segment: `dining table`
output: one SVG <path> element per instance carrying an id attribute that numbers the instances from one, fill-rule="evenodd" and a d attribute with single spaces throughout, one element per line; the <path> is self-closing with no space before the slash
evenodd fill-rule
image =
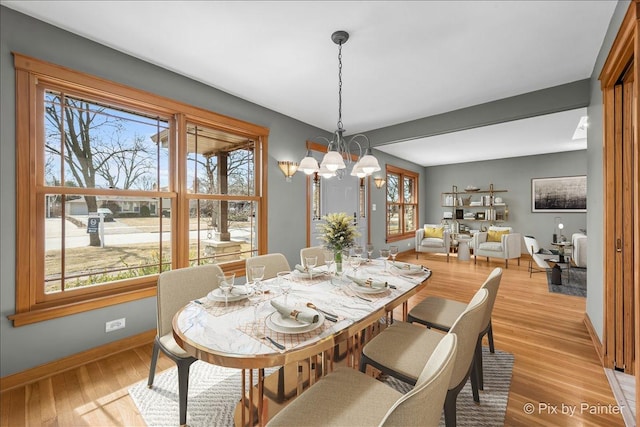
<path id="1" fill-rule="evenodd" d="M 346 346 L 346 364 L 354 368 L 358 365 L 361 348 L 376 331 L 393 321 L 393 310 L 402 305 L 402 319 L 406 320 L 409 298 L 421 290 L 431 276 L 431 271 L 422 265 L 388 261 L 383 259 L 365 260 L 355 271 L 349 268 L 339 274 L 325 266 L 313 268 L 310 272 L 299 268 L 279 277 L 263 280 L 259 284 L 264 291 L 263 298 L 254 306 L 244 293 L 249 284 L 234 287 L 234 291 L 225 299 L 218 288 L 181 308 L 173 318 L 173 334 L 176 341 L 191 356 L 212 364 L 242 370 L 242 396 L 236 408 L 235 425 L 264 425 L 269 418 L 269 405 L 265 397 L 265 369 L 269 375 L 276 375 L 282 367 L 298 363 L 297 395 L 332 369 L 338 344 Z M 288 281 L 291 289 L 286 295 L 281 292 L 280 281 Z M 305 313 L 307 321 L 297 321 L 298 313 Z M 304 379 L 300 366 L 307 366 Z"/>

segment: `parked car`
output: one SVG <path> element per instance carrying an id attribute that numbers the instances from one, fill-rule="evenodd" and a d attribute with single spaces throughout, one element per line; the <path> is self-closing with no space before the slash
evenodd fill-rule
<path id="1" fill-rule="evenodd" d="M 114 222 L 113 212 L 108 208 L 98 208 L 97 211 L 98 214 L 103 214 L 104 222 Z"/>

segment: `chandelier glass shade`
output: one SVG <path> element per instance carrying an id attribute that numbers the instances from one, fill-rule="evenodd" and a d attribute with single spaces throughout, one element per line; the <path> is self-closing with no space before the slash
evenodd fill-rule
<path id="1" fill-rule="evenodd" d="M 331 140 L 323 137 L 316 137 L 327 143 L 327 152 L 319 165 L 308 149 L 306 156 L 300 163 L 300 169 L 309 175 L 316 172 L 325 178 L 336 176 L 342 177 L 347 169 L 353 162 L 351 158 L 357 156 L 357 160 L 353 166 L 350 175 L 363 178 L 381 170 L 378 161 L 373 155 L 369 139 L 363 134 L 354 135 L 347 142 L 343 135 L 345 131 L 343 127 L 342 118 L 342 45 L 349 39 L 349 34 L 345 31 L 336 31 L 331 35 L 332 40 L 339 46 L 338 61 L 339 89 L 338 93 L 339 97 L 337 130 L 335 131 Z M 363 150 L 366 146 L 366 149 L 363 156 Z"/>

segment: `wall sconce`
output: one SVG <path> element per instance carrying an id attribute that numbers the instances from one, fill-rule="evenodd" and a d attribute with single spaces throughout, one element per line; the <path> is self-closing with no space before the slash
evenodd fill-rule
<path id="1" fill-rule="evenodd" d="M 278 161 L 278 165 L 280 169 L 283 173 L 285 177 L 287 182 L 291 182 L 291 178 L 296 172 L 299 166 L 297 162 L 287 161 Z"/>
<path id="2" fill-rule="evenodd" d="M 374 179 L 374 183 L 377 189 L 383 188 L 381 187 L 384 186 L 385 182 L 386 182 L 383 178 L 379 177 L 375 177 Z"/>

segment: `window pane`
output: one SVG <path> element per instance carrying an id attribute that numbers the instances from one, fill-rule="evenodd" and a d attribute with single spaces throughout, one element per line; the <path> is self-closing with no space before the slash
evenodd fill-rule
<path id="1" fill-rule="evenodd" d="M 393 174 L 387 174 L 387 202 L 395 203 L 399 202 L 399 194 L 400 188 L 399 190 L 400 179 L 399 175 Z"/>
<path id="2" fill-rule="evenodd" d="M 112 281 L 155 274 L 170 269 L 171 257 L 171 227 L 169 215 L 158 216 L 162 210 L 170 213 L 170 203 L 167 199 L 88 196 L 62 196 L 49 194 L 45 196 L 45 293 L 53 293 L 93 285 L 105 284 Z"/>
<path id="3" fill-rule="evenodd" d="M 89 101 L 71 97 L 48 91 L 45 95 L 45 182 L 49 185 L 62 185 L 74 187 L 150 190 L 168 185 L 168 153 L 166 144 L 160 147 L 155 141 L 159 140 L 156 135 L 167 134 L 168 122 L 113 108 Z"/>
<path id="4" fill-rule="evenodd" d="M 256 203 L 244 200 L 236 201 L 228 201 L 201 199 L 196 199 L 190 201 L 190 246 L 189 257 L 192 264 L 215 262 L 219 263 L 235 261 L 257 255 L 257 240 Z"/>
<path id="5" fill-rule="evenodd" d="M 400 210 L 399 205 L 392 204 L 388 205 L 387 212 L 387 235 L 400 234 L 400 214 L 399 216 Z"/>
<path id="6" fill-rule="evenodd" d="M 404 205 L 404 232 L 409 232 L 414 231 L 417 229 L 415 221 L 416 215 L 416 205 Z"/>
<path id="7" fill-rule="evenodd" d="M 189 193 L 238 195 L 245 196 L 255 194 L 254 183 L 254 156 L 255 142 L 246 138 L 199 125 L 187 124 L 187 184 Z"/>
<path id="8" fill-rule="evenodd" d="M 410 177 L 404 177 L 403 180 L 403 185 L 404 203 L 412 203 L 414 202 L 413 198 L 414 190 L 414 179 Z"/>

